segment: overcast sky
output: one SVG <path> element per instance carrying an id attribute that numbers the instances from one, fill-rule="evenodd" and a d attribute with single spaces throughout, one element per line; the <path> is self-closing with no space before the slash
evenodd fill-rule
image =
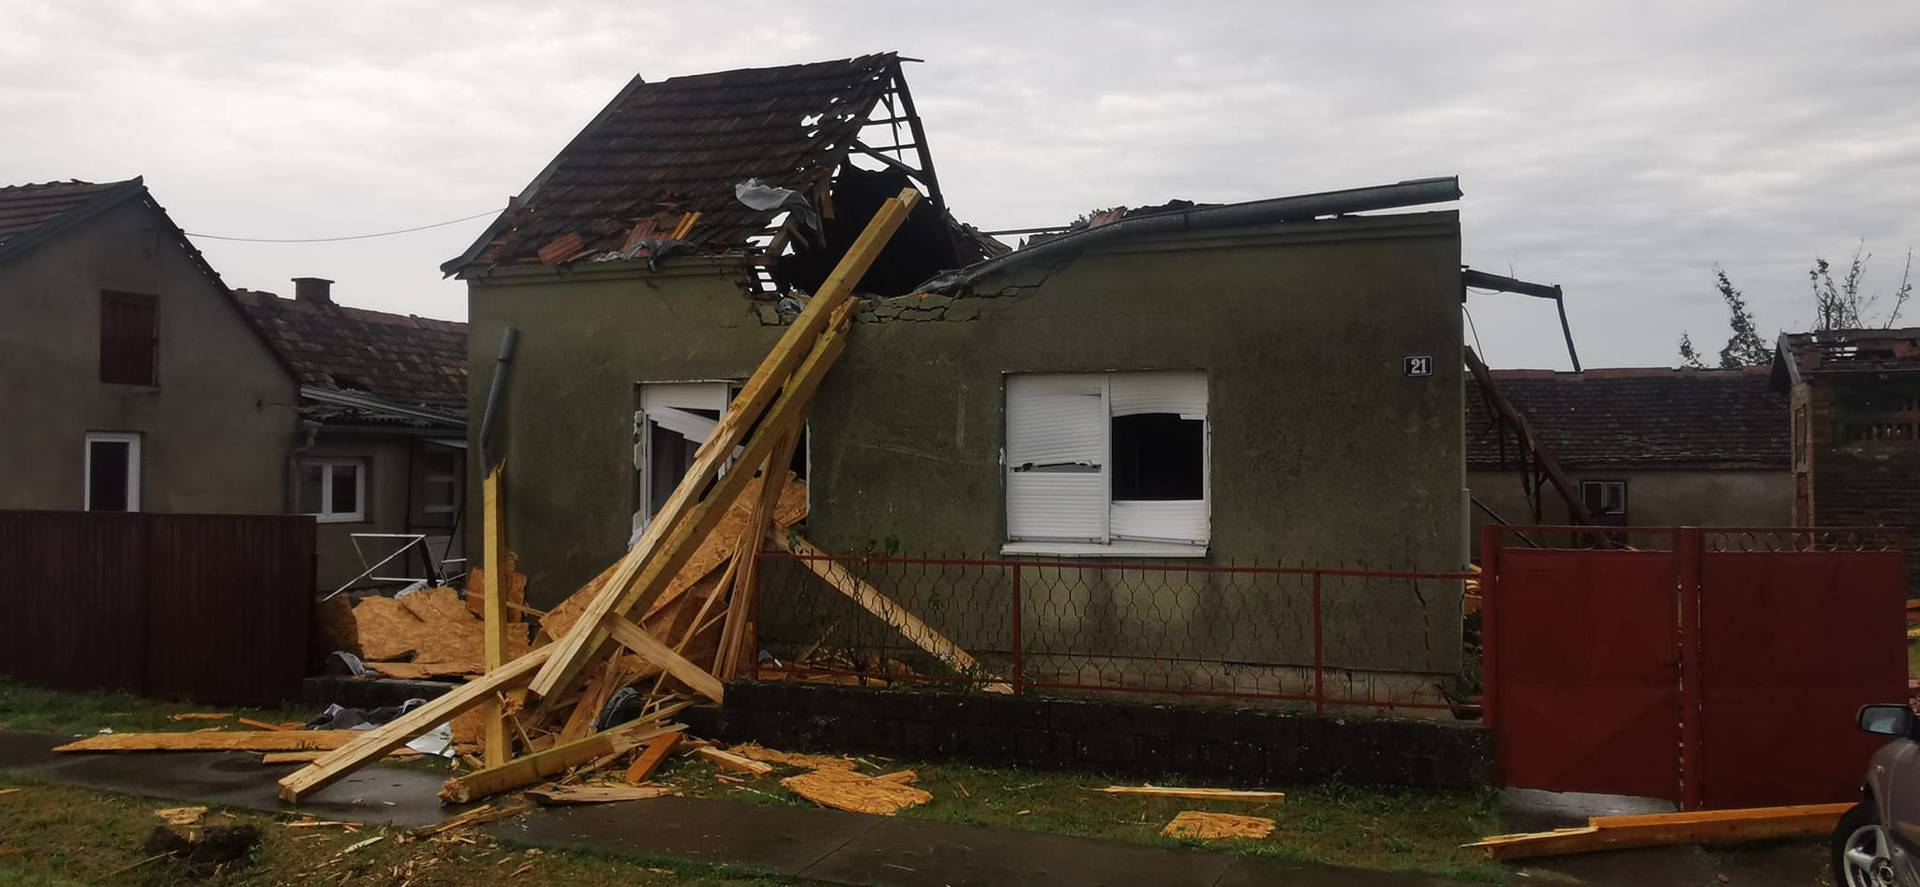
<path id="1" fill-rule="evenodd" d="M 1574 332 L 1586 365 L 1671 365 L 1682 328 L 1710 352 L 1725 340 L 1725 313 L 1710 283 L 1717 262 L 1746 290 L 1766 336 L 1811 319 L 1805 272 L 1815 254 L 1844 258 L 1863 239 L 1873 254 L 1868 289 L 1891 289 L 1908 246 L 1920 238 L 1920 4 L 1690 3 L 1640 4 L 1022 3 L 624 3 L 334 2 L 0 3 L 0 183 L 141 176 L 182 227 L 195 233 L 300 239 L 386 231 L 499 209 L 635 72 L 649 78 L 894 51 L 926 60 L 907 69 L 950 205 L 961 218 L 991 229 L 1061 223 L 1091 208 L 1186 199 L 1222 202 L 1459 174 L 1466 264 L 1566 287 Z M 199 242 L 229 284 L 291 293 L 290 276 L 330 276 L 341 303 L 463 319 L 465 290 L 436 271 L 486 226 L 482 219 L 419 233 L 334 244 L 287 245 Z M 1495 366 L 1566 367 L 1551 304 L 1507 294 L 1469 297 L 1484 352 Z"/>

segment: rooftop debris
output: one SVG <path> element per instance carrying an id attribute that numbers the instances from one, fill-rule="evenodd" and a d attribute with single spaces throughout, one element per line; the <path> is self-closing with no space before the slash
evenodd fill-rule
<path id="1" fill-rule="evenodd" d="M 893 816 L 898 810 L 930 802 L 933 797 L 929 792 L 893 781 L 880 779 L 843 769 L 822 769 L 782 779 L 781 784 L 798 795 L 821 805 L 850 812 Z"/>
<path id="2" fill-rule="evenodd" d="M 1276 821 L 1269 818 L 1197 811 L 1182 811 L 1161 830 L 1165 837 L 1205 840 L 1242 839 L 1262 840 L 1269 836 L 1276 826 Z"/>
<path id="3" fill-rule="evenodd" d="M 668 728 L 664 720 L 691 697 L 723 698 L 725 681 L 752 655 L 751 563 L 763 539 L 792 536 L 784 525 L 804 513 L 805 491 L 782 470 L 791 460 L 811 395 L 844 347 L 853 309 L 852 288 L 919 200 L 919 192 L 907 188 L 882 208 L 730 405 L 673 494 L 624 557 L 542 619 L 540 645 L 330 752 L 279 782 L 284 800 L 299 800 L 484 702 L 503 702 L 504 742 L 521 756 L 448 782 L 448 800 L 465 801 L 523 786 L 573 770 L 566 783 L 614 763 Z M 450 591 L 430 589 L 380 604 L 363 620 L 370 598 L 352 611 L 360 645 L 365 652 L 411 650 L 414 663 L 457 658 L 438 651 L 446 639 L 425 637 L 415 623 L 454 627 L 458 635 L 481 625 Z M 972 664 L 975 660 L 870 588 L 843 582 L 840 589 L 948 663 Z M 687 741 L 705 758 L 744 772 L 770 772 L 770 764 Z M 912 788 L 858 777 L 900 795 Z M 729 458 L 740 468 L 719 472 Z"/>
<path id="4" fill-rule="evenodd" d="M 1099 790 L 1109 794 L 1128 794 L 1201 800 L 1224 800 L 1272 803 L 1284 801 L 1284 792 L 1272 791 L 1202 788 L 1157 787 L 1150 785 L 1133 786 L 1115 785 Z"/>
<path id="5" fill-rule="evenodd" d="M 1840 818 L 1854 804 L 1846 803 L 1642 815 L 1591 817 L 1588 826 L 1540 832 L 1490 836 L 1464 846 L 1482 848 L 1490 860 L 1510 860 L 1662 845 L 1773 839 L 1830 835 Z"/>

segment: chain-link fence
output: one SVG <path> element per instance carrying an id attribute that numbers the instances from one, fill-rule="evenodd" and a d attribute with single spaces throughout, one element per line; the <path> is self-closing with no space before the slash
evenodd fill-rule
<path id="1" fill-rule="evenodd" d="M 1377 709 L 1445 710 L 1455 706 L 1454 685 L 1461 668 L 1461 592 L 1469 573 L 1034 559 L 849 556 L 769 551 L 760 555 L 756 622 L 763 657 L 755 676 L 860 684 L 923 683 L 982 691 L 1105 691 L 1154 697 L 1201 696 Z"/>

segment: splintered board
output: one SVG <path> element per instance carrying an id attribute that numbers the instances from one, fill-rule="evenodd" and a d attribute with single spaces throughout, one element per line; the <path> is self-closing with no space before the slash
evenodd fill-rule
<path id="1" fill-rule="evenodd" d="M 825 769 L 785 778 L 780 783 L 800 796 L 823 806 L 850 812 L 883 815 L 893 815 L 899 810 L 927 803 L 934 798 L 929 792 L 896 782 L 882 780 L 845 770 Z"/>

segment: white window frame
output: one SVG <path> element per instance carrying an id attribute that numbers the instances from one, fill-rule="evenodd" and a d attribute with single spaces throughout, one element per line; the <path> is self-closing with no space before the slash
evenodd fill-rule
<path id="1" fill-rule="evenodd" d="M 89 432 L 84 435 L 83 452 L 83 493 L 82 510 L 92 511 L 91 490 L 93 475 L 91 453 L 95 442 L 128 443 L 128 458 L 126 470 L 127 507 L 125 513 L 137 513 L 141 510 L 140 491 L 142 451 L 142 434 L 135 432 Z"/>
<path id="2" fill-rule="evenodd" d="M 637 383 L 640 408 L 633 414 L 632 463 L 638 479 L 639 503 L 631 517 L 629 547 L 635 544 L 653 517 L 649 507 L 652 482 L 648 445 L 654 425 L 679 434 L 696 444 L 704 444 L 717 422 L 685 410 L 692 409 L 718 409 L 723 419 L 743 384 L 737 380 L 702 379 L 698 380 L 646 381 Z M 811 475 L 810 426 L 802 422 L 802 437 L 810 479 Z M 738 447 L 719 471 L 724 475 L 744 449 Z M 808 498 L 811 505 L 811 489 L 809 485 Z"/>
<path id="3" fill-rule="evenodd" d="M 1003 373 L 1003 430 L 1001 448 L 1004 517 L 1007 522 L 1008 537 L 1001 547 L 1002 554 L 1110 557 L 1153 557 L 1157 558 L 1204 557 L 1211 543 L 1211 384 L 1203 371 L 1174 370 L 1166 371 L 1111 371 L 1096 373 Z M 1113 534 L 1112 462 L 1113 382 L 1115 377 L 1151 375 L 1157 373 L 1199 375 L 1207 393 L 1202 413 L 1202 496 L 1199 501 L 1205 521 L 1205 537 L 1198 542 L 1126 538 Z M 1016 377 L 1051 378 L 1068 382 L 1076 380 L 1085 381 L 1089 391 L 1097 385 L 1100 394 L 1102 415 L 1099 481 L 1106 502 L 1100 539 L 1014 537 L 1013 497 L 1010 493 L 1013 472 L 1008 453 L 1004 422 L 1012 389 L 1011 381 Z"/>
<path id="4" fill-rule="evenodd" d="M 315 517 L 317 523 L 339 523 L 362 522 L 366 520 L 366 490 L 368 467 L 368 460 L 348 458 L 302 458 L 296 462 L 297 486 L 303 486 L 305 471 L 311 467 L 323 467 L 320 500 L 320 512 L 301 512 Z M 335 467 L 354 466 L 356 510 L 350 512 L 332 512 Z"/>

